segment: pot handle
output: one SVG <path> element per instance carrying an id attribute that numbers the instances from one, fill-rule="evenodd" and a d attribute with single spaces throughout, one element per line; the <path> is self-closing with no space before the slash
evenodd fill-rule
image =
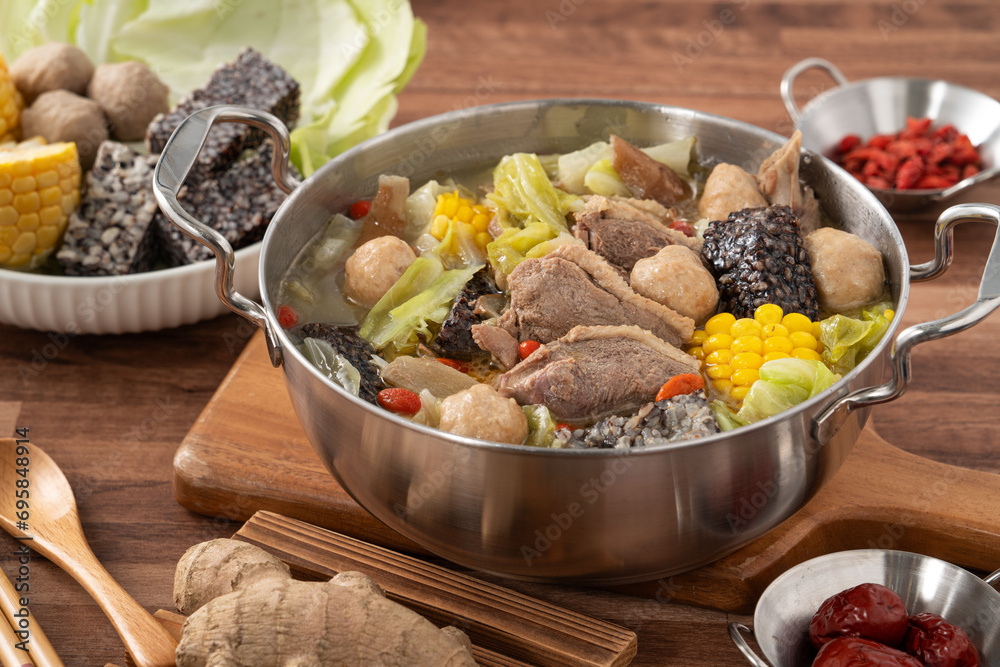
<path id="1" fill-rule="evenodd" d="M 750 664 L 756 667 L 771 667 L 771 665 L 757 655 L 747 642 L 742 633 L 753 635 L 752 629 L 740 623 L 730 622 L 728 625 L 728 631 L 730 638 Z"/>
<path id="2" fill-rule="evenodd" d="M 891 354 L 892 376 L 888 382 L 878 386 L 861 389 L 837 399 L 824 408 L 813 421 L 812 436 L 821 445 L 825 445 L 841 427 L 854 410 L 894 400 L 904 393 L 910 382 L 910 357 L 912 348 L 921 343 L 945 337 L 963 331 L 980 322 L 1000 305 L 1000 232 L 997 233 L 984 269 L 977 300 L 972 305 L 953 315 L 907 328 L 899 334 L 894 342 Z M 949 208 L 942 213 L 935 226 L 935 258 L 928 262 L 910 267 L 911 281 L 929 280 L 941 274 L 950 266 L 954 251 L 953 229 L 959 224 L 971 221 L 990 222 L 1000 227 L 1000 207 L 988 204 L 960 204 Z"/>
<path id="3" fill-rule="evenodd" d="M 286 126 L 272 114 L 251 108 L 230 106 L 214 106 L 197 111 L 181 122 L 168 140 L 157 162 L 153 175 L 153 190 L 156 201 L 167 218 L 189 236 L 212 250 L 216 257 L 215 287 L 218 297 L 229 308 L 264 330 L 270 359 L 276 368 L 281 362 L 281 350 L 274 331 L 268 324 L 265 309 L 258 303 L 236 292 L 233 286 L 233 274 L 235 267 L 235 256 L 231 244 L 217 231 L 190 215 L 178 201 L 179 192 L 207 139 L 211 128 L 216 121 L 241 123 L 266 131 L 273 142 L 271 170 L 277 184 L 285 193 L 291 193 L 301 182 L 289 172 L 290 137 Z"/>
<path id="4" fill-rule="evenodd" d="M 792 121 L 797 125 L 800 119 L 801 113 L 794 100 L 793 87 L 796 78 L 809 69 L 820 69 L 824 71 L 841 86 L 846 85 L 849 81 L 832 62 L 821 58 L 813 57 L 804 59 L 789 68 L 783 76 L 780 86 L 780 93 L 786 109 Z"/>

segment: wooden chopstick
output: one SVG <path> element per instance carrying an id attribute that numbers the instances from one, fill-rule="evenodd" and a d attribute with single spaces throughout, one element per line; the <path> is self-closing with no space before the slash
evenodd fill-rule
<path id="1" fill-rule="evenodd" d="M 30 660 L 26 663 L 38 667 L 64 667 L 63 663 L 32 615 L 30 619 L 29 633 L 27 646 L 29 650 Z M 18 626 L 19 613 L 22 608 L 19 595 L 10 579 L 5 575 L 0 577 L 0 606 L 6 619 L 5 626 L 13 632 Z M 20 665 L 25 663 L 15 663 Z M 4 662 L 5 666 L 9 663 Z"/>
<path id="2" fill-rule="evenodd" d="M 5 618 L 0 623 L 0 663 L 5 667 L 33 667 L 30 656 L 24 651 L 16 647 L 17 643 L 21 641 L 15 634 L 14 630 Z"/>
<path id="3" fill-rule="evenodd" d="M 453 624 L 465 631 L 474 644 L 504 656 L 543 667 L 585 666 L 590 667 L 621 667 L 630 663 L 636 652 L 636 635 L 626 628 L 581 614 L 445 568 L 271 512 L 258 511 L 233 537 L 260 546 L 289 564 L 293 571 L 315 578 L 328 578 L 339 572 L 351 570 L 362 572 L 377 581 L 391 599 L 418 612 L 439 625 Z"/>

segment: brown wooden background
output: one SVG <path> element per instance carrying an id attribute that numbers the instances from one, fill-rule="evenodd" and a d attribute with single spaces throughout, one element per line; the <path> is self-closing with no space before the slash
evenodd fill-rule
<path id="1" fill-rule="evenodd" d="M 777 91 L 782 72 L 803 57 L 820 56 L 834 61 L 851 80 L 889 74 L 946 78 L 1000 98 L 1000 7 L 992 0 L 900 0 L 890 3 L 861 0 L 696 1 L 524 0 L 481 2 L 413 0 L 414 11 L 430 26 L 428 55 L 409 88 L 401 95 L 397 124 L 472 104 L 555 96 L 624 98 L 668 103 L 738 118 L 788 135 L 791 128 Z M 13 425 L 31 428 L 31 441 L 45 448 L 61 465 L 75 488 L 85 529 L 95 551 L 115 577 L 148 609 L 170 608 L 173 566 L 186 548 L 197 541 L 231 535 L 238 526 L 192 514 L 177 505 L 171 493 L 171 461 L 174 452 L 252 332 L 236 315 L 196 325 L 141 335 L 75 337 L 36 375 L 21 376 L 37 352 L 52 341 L 46 333 L 0 326 L 0 425 L 6 434 Z M 918 348 L 913 364 L 914 386 L 902 399 L 876 410 L 874 424 L 886 439 L 910 451 L 942 461 L 999 473 L 997 403 L 1000 396 L 1000 317 L 996 316 L 972 331 Z M 743 665 L 725 634 L 726 614 L 584 590 L 514 583 L 514 588 L 635 629 L 640 639 L 636 665 Z M 110 625 L 84 592 L 64 574 L 39 557 L 31 564 L 31 609 L 68 666 L 122 662 L 123 650 Z M 984 225 L 967 225 L 957 234 L 959 258 L 947 275 L 931 284 L 915 285 L 905 317 L 908 324 L 944 315 L 973 301 L 994 230 Z M 914 263 L 930 256 L 930 221 L 918 218 L 900 223 Z M 832 85 L 818 73 L 801 79 L 803 97 Z M 15 542 L 0 535 L 0 563 L 10 573 Z M 989 185 L 968 198 L 1000 203 L 1000 185 Z"/>

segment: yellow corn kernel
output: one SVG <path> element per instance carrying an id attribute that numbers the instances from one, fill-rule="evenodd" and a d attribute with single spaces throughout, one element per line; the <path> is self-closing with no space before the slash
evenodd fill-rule
<path id="1" fill-rule="evenodd" d="M 731 361 L 732 353 L 730 349 L 723 348 L 713 351 L 704 358 L 705 363 L 710 365 L 721 364 L 727 364 Z"/>
<path id="2" fill-rule="evenodd" d="M 726 380 L 730 379 L 732 372 L 732 367 L 727 364 L 717 364 L 707 368 L 706 373 L 711 380 Z"/>
<path id="3" fill-rule="evenodd" d="M 471 207 L 461 202 L 454 216 L 454 219 L 466 223 L 471 223 L 474 216 L 474 213 Z"/>
<path id="4" fill-rule="evenodd" d="M 783 316 L 783 312 L 781 307 L 775 304 L 765 304 L 760 306 L 755 310 L 754 319 L 762 325 L 775 324 L 780 323 Z"/>
<path id="5" fill-rule="evenodd" d="M 814 337 L 818 340 L 821 338 L 822 332 L 821 322 L 817 321 L 813 323 L 813 326 L 811 332 Z"/>
<path id="6" fill-rule="evenodd" d="M 801 347 L 792 349 L 791 356 L 798 359 L 822 361 L 821 355 L 816 351 L 812 349 Z"/>
<path id="7" fill-rule="evenodd" d="M 738 401 L 743 401 L 748 394 L 751 388 L 751 385 L 740 385 L 736 386 L 733 386 L 729 392 L 729 395 L 734 399 Z"/>
<path id="8" fill-rule="evenodd" d="M 739 386 L 747 386 L 752 384 L 759 379 L 759 373 L 758 369 L 750 368 L 741 368 L 734 371 L 731 378 L 734 385 Z"/>
<path id="9" fill-rule="evenodd" d="M 708 320 L 705 325 L 705 330 L 710 336 L 716 334 L 723 333 L 728 334 L 732 325 L 736 320 L 735 316 L 730 313 L 723 312 L 715 315 Z"/>
<path id="10" fill-rule="evenodd" d="M 435 217 L 431 227 L 431 235 L 439 241 L 443 239 L 447 232 L 449 223 L 449 218 L 442 214 L 440 214 Z"/>
<path id="11" fill-rule="evenodd" d="M 789 337 L 775 336 L 764 339 L 763 344 L 763 353 L 777 352 L 790 353 L 793 348 L 795 347 Z"/>
<path id="12" fill-rule="evenodd" d="M 702 330 L 695 330 L 690 341 L 689 342 L 696 345 L 700 345 L 707 339 L 708 335 L 706 331 Z"/>
<path id="13" fill-rule="evenodd" d="M 2 55 L 0 55 L 0 142 L 17 140 L 20 133 L 20 115 L 24 105 L 23 99 L 13 82 L 5 61 Z"/>
<path id="14" fill-rule="evenodd" d="M 459 198 L 457 192 L 453 197 L 449 197 L 446 201 L 441 213 L 449 218 L 454 218 L 459 208 Z"/>
<path id="15" fill-rule="evenodd" d="M 816 350 L 818 345 L 818 341 L 810 332 L 802 331 L 795 331 L 790 334 L 789 339 L 794 348 L 806 348 Z"/>
<path id="16" fill-rule="evenodd" d="M 703 342 L 702 346 L 706 354 L 709 354 L 717 350 L 730 348 L 734 338 L 729 333 L 716 333 L 711 335 Z"/>
<path id="17" fill-rule="evenodd" d="M 751 335 L 745 335 L 735 338 L 730 348 L 733 354 L 749 352 L 761 354 L 763 350 L 763 342 L 760 337 Z"/>
<path id="18" fill-rule="evenodd" d="M 775 351 L 766 352 L 763 356 L 764 363 L 774 360 L 779 359 L 789 358 L 790 356 L 789 352 Z"/>
<path id="19" fill-rule="evenodd" d="M 478 232 L 475 237 L 475 240 L 478 245 L 485 250 L 487 245 L 493 241 L 492 236 L 487 232 Z"/>
<path id="20" fill-rule="evenodd" d="M 774 337 L 789 337 L 789 331 L 783 324 L 769 324 L 764 326 L 763 331 L 763 335 L 765 338 Z"/>
<path id="21" fill-rule="evenodd" d="M 811 332 L 813 323 L 807 316 L 800 313 L 788 313 L 781 319 L 781 324 L 785 326 L 789 332 L 795 332 L 799 331 L 806 332 Z"/>
<path id="22" fill-rule="evenodd" d="M 759 369 L 763 362 L 763 356 L 754 352 L 742 352 L 733 356 L 730 365 L 734 370 L 751 368 L 754 369 Z"/>
<path id="23" fill-rule="evenodd" d="M 762 325 L 753 319 L 745 318 L 739 318 L 732 325 L 729 333 L 736 338 L 740 338 L 746 336 L 753 336 L 760 337 L 763 329 Z"/>
<path id="24" fill-rule="evenodd" d="M 472 223 L 476 230 L 481 233 L 485 232 L 488 228 L 491 218 L 492 217 L 485 213 L 477 213 L 472 219 Z"/>
<path id="25" fill-rule="evenodd" d="M 893 320 L 895 313 L 895 311 L 891 309 L 887 309 L 884 313 L 884 315 L 887 320 L 891 322 Z"/>
<path id="26" fill-rule="evenodd" d="M 36 141 L 29 141 L 0 149 L 0 245 L 2 249 L 0 267 L 33 269 L 41 265 L 58 244 L 65 230 L 70 215 L 79 203 L 81 175 L 76 145 L 72 143 L 56 143 L 49 145 Z"/>
<path id="27" fill-rule="evenodd" d="M 700 361 L 704 361 L 706 357 L 703 348 L 699 346 L 690 348 L 687 352 L 692 356 L 693 356 Z"/>
<path id="28" fill-rule="evenodd" d="M 728 379 L 722 379 L 718 380 L 712 380 L 712 386 L 717 392 L 725 394 L 729 394 L 734 388 L 733 383 Z"/>

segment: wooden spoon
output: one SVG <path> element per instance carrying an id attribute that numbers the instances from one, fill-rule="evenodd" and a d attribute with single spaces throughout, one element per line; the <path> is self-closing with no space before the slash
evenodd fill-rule
<path id="1" fill-rule="evenodd" d="M 36 445 L 22 443 L 19 451 L 18 440 L 0 438 L 0 527 L 52 561 L 78 581 L 100 606 L 118 633 L 138 667 L 169 667 L 174 665 L 176 642 L 157 620 L 132 598 L 106 571 L 88 545 L 80 523 L 72 489 L 57 464 Z M 27 506 L 17 507 L 17 492 L 27 490 Z"/>

